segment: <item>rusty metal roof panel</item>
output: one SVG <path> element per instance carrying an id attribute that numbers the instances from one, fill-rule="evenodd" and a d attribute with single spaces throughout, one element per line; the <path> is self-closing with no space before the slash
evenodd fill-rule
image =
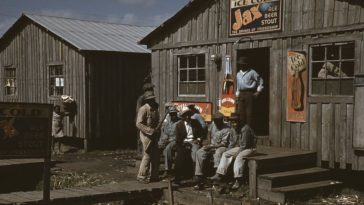
<path id="1" fill-rule="evenodd" d="M 41 26 L 78 48 L 79 50 L 100 51 L 132 52 L 133 53 L 150 53 L 146 46 L 137 44 L 140 40 L 154 29 L 154 27 L 149 27 L 129 25 L 117 24 L 73 19 L 67 18 L 25 14 L 29 18 Z"/>

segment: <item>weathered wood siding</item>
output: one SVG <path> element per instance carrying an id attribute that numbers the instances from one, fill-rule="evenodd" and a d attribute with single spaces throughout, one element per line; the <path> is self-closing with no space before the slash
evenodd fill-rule
<path id="1" fill-rule="evenodd" d="M 88 74 L 87 81 L 87 90 L 89 90 L 88 100 L 89 106 L 87 111 L 89 120 L 89 128 L 91 148 L 126 148 L 135 147 L 137 138 L 135 125 L 136 109 L 136 101 L 142 91 L 143 80 L 150 70 L 150 54 L 137 54 L 109 52 L 94 52 L 86 54 L 86 65 Z"/>
<path id="2" fill-rule="evenodd" d="M 56 37 L 49 32 L 43 29 L 28 20 L 16 31 L 12 38 L 7 39 L 7 44 L 1 47 L 0 56 L 0 76 L 4 77 L 4 66 L 13 65 L 16 69 L 17 91 L 17 96 L 5 96 L 3 77 L 0 81 L 0 101 L 7 102 L 51 103 L 57 100 L 49 96 L 49 72 L 48 65 L 54 63 L 61 63 L 64 67 L 64 80 L 65 78 L 64 94 L 71 95 L 77 102 L 77 109 L 78 113 L 75 118 L 77 130 L 75 137 L 86 138 L 85 129 L 85 88 L 84 90 L 85 80 L 84 57 L 73 47 Z M 66 135 L 72 136 L 70 127 L 68 127 L 69 123 L 65 123 L 65 127 Z"/>
<path id="3" fill-rule="evenodd" d="M 316 43 L 329 42 L 354 41 L 356 46 L 355 51 L 356 59 L 355 74 L 364 73 L 363 61 L 364 57 L 364 44 L 363 40 L 364 20 L 364 1 L 332 0 L 283 0 L 283 28 L 281 32 L 253 35 L 242 38 L 237 37 L 233 38 L 228 38 L 228 18 L 229 14 L 228 1 L 221 0 L 216 3 L 212 1 L 200 1 L 197 8 L 191 9 L 182 17 L 177 18 L 173 25 L 169 25 L 163 34 L 154 37 L 148 46 L 152 49 L 152 63 L 153 81 L 157 87 L 156 93 L 161 104 L 167 101 L 174 100 L 210 101 L 214 103 L 215 110 L 224 71 L 217 69 L 216 65 L 208 59 L 210 55 L 218 53 L 223 56 L 227 54 L 232 56 L 234 66 L 238 49 L 259 48 L 266 47 L 270 49 L 270 72 L 269 97 L 270 101 L 269 130 L 269 135 L 272 146 L 290 147 L 306 150 L 313 150 L 318 152 L 319 162 L 326 161 L 330 167 L 339 167 L 345 169 L 349 163 L 354 170 L 364 170 L 364 157 L 353 150 L 354 98 L 355 97 L 319 97 L 309 96 L 307 107 L 307 122 L 303 123 L 286 122 L 287 68 L 287 50 L 299 50 L 309 53 L 309 46 Z M 177 55 L 197 52 L 206 53 L 207 70 L 206 74 L 208 83 L 205 97 L 199 98 L 182 98 L 177 96 Z"/>

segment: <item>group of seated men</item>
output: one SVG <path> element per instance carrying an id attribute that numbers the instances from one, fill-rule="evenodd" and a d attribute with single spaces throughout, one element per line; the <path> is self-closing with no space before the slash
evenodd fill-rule
<path id="1" fill-rule="evenodd" d="M 172 165 L 174 162 L 174 182 L 179 185 L 184 175 L 189 172 L 190 167 L 186 163 L 192 161 L 195 179 L 195 189 L 203 189 L 206 179 L 219 182 L 223 181 L 228 171 L 229 166 L 233 163 L 233 169 L 235 182 L 230 189 L 239 189 L 243 180 L 245 158 L 255 152 L 256 144 L 256 137 L 253 130 L 246 124 L 239 120 L 239 115 L 233 112 L 230 117 L 224 120 L 224 116 L 219 113 L 213 115 L 213 120 L 209 127 L 207 133 L 207 125 L 194 105 L 189 105 L 188 108 L 179 112 L 173 104 L 167 103 L 166 108 L 167 115 L 163 123 L 161 136 L 159 142 L 159 148 L 163 150 L 163 154 L 165 159 L 165 170 L 164 177 L 171 175 Z M 206 165 L 213 164 L 213 170 L 216 174 L 211 177 L 206 177 Z M 209 163 L 210 158 L 213 158 L 213 163 Z"/>

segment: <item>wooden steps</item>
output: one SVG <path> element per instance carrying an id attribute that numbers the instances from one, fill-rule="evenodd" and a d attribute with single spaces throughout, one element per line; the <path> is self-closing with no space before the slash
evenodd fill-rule
<path id="1" fill-rule="evenodd" d="M 331 179 L 333 178 L 330 170 L 316 167 L 316 153 L 312 152 L 281 152 L 279 153 L 250 157 L 249 160 L 249 167 L 250 177 L 249 181 L 251 198 L 259 197 L 259 198 L 270 201 L 283 204 L 290 200 L 299 199 L 316 194 L 334 190 L 339 187 L 342 183 Z"/>
<path id="2" fill-rule="evenodd" d="M 290 200 L 299 198 L 300 199 L 304 199 L 318 193 L 322 193 L 331 192 L 338 188 L 342 183 L 337 181 L 331 180 L 326 180 L 324 181 L 319 181 L 294 185 L 275 188 L 274 188 L 270 190 L 258 189 L 258 196 L 261 198 L 266 200 L 284 204 L 288 201 Z"/>

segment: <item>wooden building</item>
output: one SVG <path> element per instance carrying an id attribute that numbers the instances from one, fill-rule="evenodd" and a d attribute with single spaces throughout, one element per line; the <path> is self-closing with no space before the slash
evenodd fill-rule
<path id="1" fill-rule="evenodd" d="M 161 104 L 168 101 L 210 102 L 214 104 L 214 112 L 218 111 L 218 105 L 221 94 L 221 83 L 224 77 L 224 64 L 228 56 L 232 57 L 233 77 L 236 73 L 235 61 L 240 55 L 250 58 L 250 64 L 263 78 L 265 88 L 256 105 L 256 118 L 253 127 L 260 136 L 269 138 L 269 146 L 291 148 L 317 152 L 317 164 L 332 168 L 364 170 L 364 39 L 364 2 L 357 0 L 231 0 L 191 0 L 187 5 L 140 41 L 152 50 L 152 64 L 153 82 L 157 85 L 156 93 Z M 292 109 L 292 77 L 295 71 L 299 72 L 300 84 L 300 107 Z M 331 76 L 327 73 L 330 68 L 337 71 L 335 76 Z"/>
<path id="2" fill-rule="evenodd" d="M 70 123 L 65 123 L 66 136 L 76 137 L 84 142 L 85 149 L 96 148 L 121 147 L 135 147 L 135 106 L 136 98 L 140 95 L 144 77 L 149 73 L 150 61 L 150 53 L 145 46 L 137 45 L 138 40 L 150 32 L 154 28 L 128 25 L 122 25 L 47 16 L 23 14 L 15 23 L 0 39 L 0 101 L 8 102 L 51 103 L 58 103 L 61 95 L 69 95 L 75 99 L 77 106 L 77 114 L 75 120 L 75 129 L 71 129 Z"/>

